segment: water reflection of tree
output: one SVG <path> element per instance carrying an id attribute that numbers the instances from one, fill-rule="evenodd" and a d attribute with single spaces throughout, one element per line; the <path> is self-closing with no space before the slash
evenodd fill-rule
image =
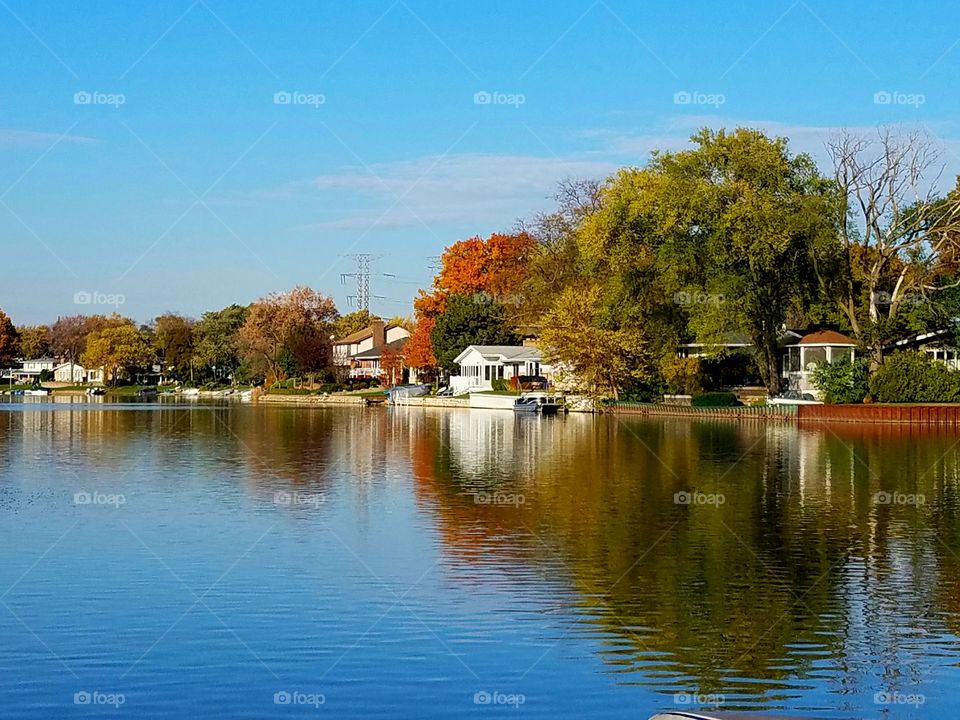
<path id="1" fill-rule="evenodd" d="M 839 684 L 858 681 L 839 672 L 858 648 L 881 667 L 863 667 L 865 673 L 901 672 L 907 640 L 870 628 L 898 617 L 906 627 L 936 623 L 927 610 L 934 594 L 921 580 L 939 570 L 941 596 L 948 586 L 954 617 L 960 595 L 951 581 L 960 561 L 930 535 L 948 529 L 952 551 L 960 547 L 956 529 L 957 457 L 944 436 L 926 434 L 923 439 L 888 429 L 801 429 L 779 425 L 568 419 L 529 433 L 482 432 L 463 438 L 491 438 L 491 447 L 457 447 L 458 435 L 441 416 L 425 432 L 411 436 L 419 491 L 434 507 L 446 541 L 459 558 L 469 560 L 471 548 L 515 543 L 503 560 L 550 563 L 559 555 L 581 597 L 580 610 L 603 641 L 607 660 L 620 669 L 645 671 L 637 680 L 731 694 L 755 695 L 798 684 L 826 661 L 836 667 Z M 522 508 L 472 505 L 463 495 L 480 486 L 522 490 L 527 500 Z M 881 506 L 874 501 L 879 491 L 928 494 L 927 505 L 919 508 Z M 675 505 L 674 494 L 683 490 L 724 495 L 720 506 Z M 531 461 L 531 446 L 550 448 Z M 737 684 L 736 677 L 754 678 L 762 682 Z M 532 532 L 542 543 L 523 541 Z"/>

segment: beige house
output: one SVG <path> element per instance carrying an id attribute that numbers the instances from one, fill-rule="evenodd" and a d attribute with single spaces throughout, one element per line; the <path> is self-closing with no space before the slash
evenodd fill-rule
<path id="1" fill-rule="evenodd" d="M 87 369 L 80 365 L 75 363 L 65 362 L 53 368 L 54 380 L 59 383 L 76 384 L 88 383 L 93 384 L 102 384 L 104 381 L 104 373 L 103 368 Z"/>
<path id="2" fill-rule="evenodd" d="M 334 366 L 344 372 L 350 379 L 378 379 L 381 373 L 379 361 L 383 349 L 400 350 L 410 336 L 409 331 L 402 326 L 377 320 L 368 327 L 332 342 L 332 358 Z"/>

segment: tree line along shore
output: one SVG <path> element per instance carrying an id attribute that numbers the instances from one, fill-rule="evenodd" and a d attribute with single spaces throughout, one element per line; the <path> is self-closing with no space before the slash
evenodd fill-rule
<path id="1" fill-rule="evenodd" d="M 431 286 L 418 292 L 412 317 L 391 320 L 409 330 L 408 342 L 380 362 L 383 382 L 400 382 L 414 369 L 420 379 L 440 380 L 459 371 L 455 359 L 467 346 L 536 345 L 567 386 L 595 397 L 648 401 L 673 393 L 697 394 L 751 381 L 775 396 L 790 388 L 784 350 L 787 329 L 836 331 L 851 339 L 856 351 L 809 368 L 822 398 L 834 403 L 960 401 L 960 372 L 930 357 L 912 338 L 935 336 L 940 347 L 953 350 L 960 309 L 960 184 L 945 182 L 940 153 L 932 140 L 917 131 L 882 127 L 867 133 L 838 132 L 826 145 L 827 165 L 819 167 L 809 155 L 791 152 L 789 140 L 748 128 L 701 130 L 686 150 L 654 152 L 643 166 L 625 167 L 606 179 L 566 179 L 558 185 L 554 209 L 523 220 L 508 231 L 454 242 L 446 248 Z M 331 297 L 305 286 L 191 317 L 169 312 L 140 325 L 122 315 L 65 315 L 48 325 L 18 326 L 0 310 L 0 367 L 47 356 L 103 371 L 105 383 L 123 384 L 159 368 L 165 381 L 201 386 L 234 383 L 338 388 L 350 384 L 332 355 L 335 341 L 369 326 L 375 319 L 364 310 L 341 315 Z"/>

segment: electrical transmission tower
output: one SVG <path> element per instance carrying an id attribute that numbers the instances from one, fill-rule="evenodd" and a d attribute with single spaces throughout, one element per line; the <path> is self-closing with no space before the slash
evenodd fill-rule
<path id="1" fill-rule="evenodd" d="M 369 311 L 370 293 L 370 267 L 373 256 L 368 253 L 355 253 L 347 256 L 353 258 L 356 262 L 356 271 L 351 273 L 341 273 L 341 283 L 345 284 L 348 278 L 354 278 L 356 282 L 356 296 L 348 296 L 348 300 L 353 300 L 359 310 L 365 310 Z"/>

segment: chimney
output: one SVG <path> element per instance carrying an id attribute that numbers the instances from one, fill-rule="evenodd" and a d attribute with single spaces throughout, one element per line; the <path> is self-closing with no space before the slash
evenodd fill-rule
<path id="1" fill-rule="evenodd" d="M 377 348 L 382 346 L 386 343 L 385 322 L 381 319 L 377 319 L 372 321 L 370 326 L 372 331 L 373 348 Z"/>

